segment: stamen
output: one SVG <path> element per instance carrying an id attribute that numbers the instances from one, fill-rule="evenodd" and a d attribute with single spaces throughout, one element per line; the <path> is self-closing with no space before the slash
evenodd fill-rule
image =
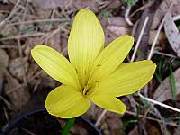
<path id="1" fill-rule="evenodd" d="M 82 91 L 83 96 L 84 95 L 87 95 L 90 89 L 87 87 L 85 87 Z"/>

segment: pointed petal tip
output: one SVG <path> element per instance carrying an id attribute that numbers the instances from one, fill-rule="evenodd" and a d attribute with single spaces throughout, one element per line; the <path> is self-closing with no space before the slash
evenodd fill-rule
<path id="1" fill-rule="evenodd" d="M 132 43 L 133 44 L 134 44 L 135 38 L 133 36 L 127 35 L 122 36 L 125 38 L 127 38 L 128 41 L 129 39 Z"/>
<path id="2" fill-rule="evenodd" d="M 99 54 L 104 46 L 105 39 L 103 30 L 99 21 L 95 14 L 90 10 L 88 9 L 81 9 L 76 15 L 74 18 L 69 38 L 68 39 L 68 52 L 70 61 L 77 71 L 79 78 L 80 81 L 83 87 L 88 79 L 89 74 L 94 62 L 96 58 Z"/>
<path id="3" fill-rule="evenodd" d="M 117 70 L 108 77 L 105 79 L 100 83 L 99 84 L 96 91 L 98 93 L 103 93 L 108 95 L 111 94 L 117 97 L 131 94 L 144 87 L 147 83 L 153 79 L 153 75 L 156 69 L 156 64 L 152 62 L 154 61 L 149 60 L 146 60 L 142 61 L 129 63 L 125 63 L 121 64 Z"/>
<path id="4" fill-rule="evenodd" d="M 69 61 L 60 53 L 54 49 L 46 45 L 37 45 L 31 50 L 31 54 L 35 62 L 49 75 L 55 80 L 60 82 L 64 84 L 67 84 L 76 88 L 79 88 L 79 83 L 77 75 L 73 67 Z"/>
<path id="5" fill-rule="evenodd" d="M 143 60 L 149 63 L 149 65 L 152 65 L 152 68 L 155 70 L 157 66 L 156 63 L 155 63 L 151 60 Z"/>
<path id="6" fill-rule="evenodd" d="M 38 44 L 36 45 L 35 46 L 32 50 L 36 49 L 35 50 L 37 49 L 46 48 L 52 48 L 47 45 L 39 44 Z"/>
<path id="7" fill-rule="evenodd" d="M 110 95 L 112 94 L 106 95 L 102 95 L 103 94 L 99 95 L 95 95 L 91 97 L 92 102 L 101 108 L 103 108 L 116 113 L 123 115 L 126 111 L 126 105 L 120 100 L 113 96 Z"/>
<path id="8" fill-rule="evenodd" d="M 32 48 L 31 51 L 32 57 L 36 52 L 37 51 L 40 49 L 45 48 L 51 48 L 46 45 L 34 45 L 36 46 Z"/>

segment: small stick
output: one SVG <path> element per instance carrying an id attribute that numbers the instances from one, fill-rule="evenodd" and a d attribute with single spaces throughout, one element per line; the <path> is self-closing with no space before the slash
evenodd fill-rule
<path id="1" fill-rule="evenodd" d="M 135 49 L 130 62 L 133 62 L 135 60 L 135 56 L 138 48 L 139 46 L 144 33 L 145 28 L 149 19 L 149 17 L 146 17 L 144 21 L 144 23 L 141 31 L 135 46 Z"/>
<path id="2" fill-rule="evenodd" d="M 180 57 L 170 54 L 166 54 L 161 52 L 155 51 L 154 50 L 153 54 L 157 54 L 169 57 L 175 58 L 179 58 Z"/>
<path id="3" fill-rule="evenodd" d="M 47 19 L 41 19 L 31 20 L 19 22 L 14 23 L 10 24 L 9 25 L 9 26 L 22 25 L 23 23 L 23 25 L 27 24 L 38 23 L 51 22 L 59 22 L 70 21 L 68 19 L 60 18 L 51 18 Z"/>
<path id="4" fill-rule="evenodd" d="M 133 26 L 134 25 L 129 18 L 129 13 L 131 9 L 131 6 L 128 6 L 126 9 L 125 15 L 125 19 L 126 23 L 130 26 Z"/>
<path id="5" fill-rule="evenodd" d="M 2 38 L 0 38 L 0 41 L 8 40 L 13 39 L 17 39 L 29 37 L 43 36 L 45 36 L 45 33 L 31 33 L 33 34 L 28 34 L 20 35 L 10 36 Z"/>
<path id="6" fill-rule="evenodd" d="M 179 108 L 175 108 L 168 105 L 162 103 L 156 100 L 155 100 L 148 98 L 144 97 L 141 93 L 138 93 L 139 97 L 141 97 L 141 98 L 150 102 L 157 105 L 160 105 L 161 107 L 173 110 L 177 112 L 180 112 L 180 109 Z"/>
<path id="7" fill-rule="evenodd" d="M 164 17 L 159 27 L 155 37 L 153 41 L 153 43 L 149 54 L 147 60 L 150 60 L 152 58 L 154 51 L 155 45 L 157 41 L 159 36 L 164 23 Z"/>
<path id="8" fill-rule="evenodd" d="M 102 119 L 105 115 L 107 112 L 107 110 L 103 110 L 103 111 L 98 118 L 97 123 L 96 121 L 95 125 L 97 128 L 99 126 Z"/>

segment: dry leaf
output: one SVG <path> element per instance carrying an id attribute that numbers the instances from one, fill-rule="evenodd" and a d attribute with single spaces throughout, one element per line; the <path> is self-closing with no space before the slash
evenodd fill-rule
<path id="1" fill-rule="evenodd" d="M 72 4 L 74 8 L 75 6 L 76 9 L 87 8 L 88 7 L 89 8 L 97 12 L 98 12 L 98 3 L 96 1 L 86 0 L 73 0 Z"/>
<path id="2" fill-rule="evenodd" d="M 112 26 L 108 26 L 107 29 L 108 30 L 117 36 L 119 36 L 127 34 L 129 31 L 128 32 L 129 29 L 125 27 Z"/>
<path id="3" fill-rule="evenodd" d="M 175 131 L 173 135 L 179 135 L 180 131 L 180 127 L 178 126 L 175 130 Z"/>
<path id="4" fill-rule="evenodd" d="M 170 44 L 171 44 L 172 49 L 176 52 L 179 57 L 180 55 L 180 33 L 175 23 L 174 22 L 173 18 L 170 12 L 169 12 L 165 15 L 164 26 L 165 33 L 168 39 Z"/>
<path id="5" fill-rule="evenodd" d="M 115 26 L 124 27 L 128 27 L 126 22 L 125 19 L 126 18 L 118 17 L 111 17 L 106 20 L 109 22 L 107 22 L 109 26 Z"/>
<path id="6" fill-rule="evenodd" d="M 54 37 L 49 38 L 46 44 L 47 44 L 53 48 L 60 52 L 62 51 L 61 37 L 61 32 L 59 32 L 54 35 L 52 36 Z"/>
<path id="7" fill-rule="evenodd" d="M 9 67 L 9 72 L 14 76 L 21 80 L 23 80 L 23 77 L 27 71 L 28 64 L 27 59 L 27 57 L 21 58 L 20 57 L 15 59 L 10 60 Z"/>
<path id="8" fill-rule="evenodd" d="M 101 22 L 105 24 L 103 25 L 105 28 L 106 38 L 107 36 L 106 40 L 106 43 L 112 42 L 111 41 L 119 36 L 127 34 L 131 31 L 129 27 L 128 27 L 124 18 L 118 17 L 112 17 L 110 18 L 106 19 L 108 20 L 102 20 L 105 22 Z"/>
<path id="9" fill-rule="evenodd" d="M 114 9 L 118 8 L 122 5 L 122 1 L 118 0 L 111 0 L 110 2 L 109 0 L 109 5 L 107 7 L 108 11 L 110 9 Z"/>
<path id="10" fill-rule="evenodd" d="M 5 68 L 7 68 L 9 63 L 9 55 L 2 49 L 0 49 L 0 94 L 1 96 L 3 85 L 3 79 L 4 79 L 3 75 L 5 71 Z"/>
<path id="11" fill-rule="evenodd" d="M 118 115 L 114 113 L 108 112 L 106 115 L 106 122 L 108 126 L 109 131 L 111 134 L 112 135 L 124 135 L 125 133 L 124 132 L 123 125 L 122 121 Z"/>
<path id="12" fill-rule="evenodd" d="M 159 86 L 155 91 L 153 95 L 153 99 L 157 100 L 158 101 L 162 102 L 169 99 L 172 99 L 171 87 L 169 77 L 167 77 Z M 179 93 L 180 95 L 180 68 L 173 73 L 173 74 L 175 78 L 176 82 L 176 87 L 177 91 L 176 92 L 176 97 Z"/>
<path id="13" fill-rule="evenodd" d="M 8 36 L 17 35 L 18 31 L 16 27 L 9 27 L 9 25 L 5 25 L 2 27 L 1 28 L 0 34 L 5 37 Z"/>
<path id="14" fill-rule="evenodd" d="M 9 63 L 9 55 L 2 49 L 0 49 L 0 71 L 4 69 L 2 68 L 7 68 Z"/>
<path id="15" fill-rule="evenodd" d="M 3 78 L 4 80 L 3 75 L 0 71 L 0 97 L 2 93 L 3 83 Z"/>
<path id="16" fill-rule="evenodd" d="M 66 9 L 71 7 L 72 8 L 80 9 L 83 8 L 87 8 L 87 7 L 97 12 L 98 10 L 98 6 L 99 6 L 97 2 L 96 1 L 86 0 L 34 0 L 33 2 L 37 4 L 40 8 L 45 9 L 51 9 L 58 8 L 58 7 Z"/>
<path id="17" fill-rule="evenodd" d="M 145 123 L 144 127 L 145 125 L 145 130 L 147 134 L 148 135 L 162 135 L 163 134 L 161 130 L 160 124 L 158 122 L 149 120 L 147 120 L 146 119 Z"/>
<path id="18" fill-rule="evenodd" d="M 30 98 L 30 94 L 29 94 L 28 90 L 23 87 L 20 84 L 17 79 L 13 78 L 9 73 L 6 73 L 6 78 L 7 84 L 5 84 L 5 88 L 4 89 L 5 93 L 9 98 L 10 101 L 13 105 L 13 109 L 16 111 L 20 109 L 27 103 Z"/>
<path id="19" fill-rule="evenodd" d="M 129 132 L 128 135 L 138 135 L 139 134 L 138 129 L 137 125 L 136 127 L 135 125 L 134 129 Z"/>
<path id="20" fill-rule="evenodd" d="M 171 6 L 172 6 L 171 11 L 173 17 L 179 15 L 180 13 L 180 7 L 179 9 L 180 4 L 180 0 L 172 0 L 174 1 L 170 0 L 163 0 L 159 8 L 157 9 L 155 14 L 153 18 L 153 23 L 151 28 L 154 29 L 156 29 L 160 24 L 162 20 L 162 19 L 167 12 L 169 11 Z"/>
<path id="21" fill-rule="evenodd" d="M 37 4 L 40 8 L 45 9 L 53 9 L 58 7 L 65 8 L 71 5 L 72 1 L 73 0 L 33 0 L 33 2 Z"/>
<path id="22" fill-rule="evenodd" d="M 159 30 L 151 30 L 150 33 L 149 38 L 149 42 L 148 40 L 149 45 L 152 45 L 156 36 L 156 35 L 158 31 Z M 163 42 L 166 38 L 165 34 L 163 33 L 165 32 L 160 32 L 160 33 L 157 40 L 156 45 L 158 45 Z"/>

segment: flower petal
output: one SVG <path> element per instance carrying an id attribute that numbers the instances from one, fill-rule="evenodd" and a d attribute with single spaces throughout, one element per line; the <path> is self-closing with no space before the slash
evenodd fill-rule
<path id="1" fill-rule="evenodd" d="M 53 89 L 48 95 L 45 102 L 45 106 L 48 112 L 52 115 L 57 117 L 66 118 L 77 117 L 81 115 L 87 111 L 90 106 L 90 102 L 87 98 L 83 97 L 81 93 L 69 86 L 59 86 L 61 87 L 57 87 L 54 91 Z"/>
<path id="2" fill-rule="evenodd" d="M 117 96 L 122 96 L 134 93 L 135 92 L 143 87 L 152 79 L 156 66 L 152 61 L 146 60 L 145 61 L 141 61 L 132 63 L 123 63 L 119 66 L 117 70 L 111 74 L 105 79 L 97 84 L 95 89 L 93 93 L 91 94 L 102 94 L 114 96 L 119 97 Z"/>
<path id="3" fill-rule="evenodd" d="M 102 108 L 104 108 L 110 111 L 115 112 L 119 114 L 124 114 L 124 113 L 126 110 L 126 105 L 120 100 L 114 97 L 113 97 L 106 95 L 99 95 L 91 97 L 91 100 L 97 105 Z"/>
<path id="4" fill-rule="evenodd" d="M 100 54 L 97 58 L 93 67 L 92 71 L 92 75 L 91 80 L 95 81 L 99 81 L 107 77 L 111 73 L 123 62 L 126 57 L 128 53 L 131 49 L 133 45 L 134 41 L 134 38 L 131 36 L 130 36 L 124 35 L 126 36 L 121 36 L 110 43 Z"/>
<path id="5" fill-rule="evenodd" d="M 84 85 L 87 81 L 89 72 L 94 61 L 96 57 L 104 46 L 104 33 L 102 28 L 98 20 L 93 12 L 88 9 L 81 9 L 77 14 L 75 17 L 73 22 L 71 31 L 70 36 L 68 40 L 68 51 L 71 63 L 74 65 L 77 71 L 81 81 L 82 85 Z"/>
<path id="6" fill-rule="evenodd" d="M 44 45 L 36 45 L 31 51 L 32 56 L 38 65 L 53 78 L 56 80 L 68 85 L 74 86 L 75 88 L 79 88 L 80 86 L 76 72 L 74 68 L 70 62 L 62 55 L 54 50 L 54 49 Z"/>

